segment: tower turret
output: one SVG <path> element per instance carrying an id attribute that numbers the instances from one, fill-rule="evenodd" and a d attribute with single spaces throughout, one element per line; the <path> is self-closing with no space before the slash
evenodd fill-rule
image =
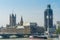
<path id="1" fill-rule="evenodd" d="M 53 27 L 53 10 L 51 9 L 51 5 L 49 5 L 51 4 L 47 5 L 47 8 L 44 12 L 44 25 L 46 29 L 46 32 L 48 27 L 51 28 Z"/>
<path id="2" fill-rule="evenodd" d="M 23 26 L 23 19 L 21 15 L 21 18 L 20 25 Z"/>
<path id="3" fill-rule="evenodd" d="M 10 14 L 10 26 L 15 26 L 16 24 L 16 15 L 12 14 Z"/>

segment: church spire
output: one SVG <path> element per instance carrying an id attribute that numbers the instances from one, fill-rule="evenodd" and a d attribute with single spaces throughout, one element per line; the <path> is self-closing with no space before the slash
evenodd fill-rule
<path id="1" fill-rule="evenodd" d="M 23 23 L 23 19 L 21 15 L 21 19 L 20 24 L 22 27 Z"/>

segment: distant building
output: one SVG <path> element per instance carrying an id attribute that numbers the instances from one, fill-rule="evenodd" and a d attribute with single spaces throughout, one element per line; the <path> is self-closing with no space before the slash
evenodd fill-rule
<path id="1" fill-rule="evenodd" d="M 60 28 L 60 21 L 58 21 L 57 20 L 56 29 Z"/>
<path id="2" fill-rule="evenodd" d="M 21 15 L 21 18 L 20 25 L 23 26 L 23 19 Z"/>
<path id="3" fill-rule="evenodd" d="M 46 32 L 48 27 L 51 28 L 53 27 L 53 10 L 51 9 L 51 5 L 48 5 L 46 10 L 44 12 L 44 24 Z"/>
<path id="4" fill-rule="evenodd" d="M 37 23 L 35 23 L 31 22 L 30 25 L 31 34 L 35 34 L 36 32 L 37 27 Z"/>
<path id="5" fill-rule="evenodd" d="M 1 29 L 0 33 L 5 34 L 24 34 L 24 29 L 25 31 L 24 26 L 18 26 L 15 28 L 5 28 Z"/>
<path id="6" fill-rule="evenodd" d="M 23 27 L 25 28 L 24 33 L 27 34 L 31 34 L 30 26 L 26 25 Z"/>
<path id="7" fill-rule="evenodd" d="M 44 27 L 38 26 L 36 28 L 36 33 L 41 34 L 39 35 L 44 34 L 45 30 Z"/>
<path id="8" fill-rule="evenodd" d="M 14 15 L 15 14 L 11 14 L 10 17 L 9 22 L 10 20 L 10 26 L 16 26 L 16 14 Z"/>
<path id="9" fill-rule="evenodd" d="M 36 22 L 31 22 L 29 23 L 25 23 L 24 27 L 25 29 L 25 33 L 27 33 L 30 34 L 28 33 L 35 34 L 40 34 L 44 33 L 45 30 L 44 27 L 38 26 Z"/>

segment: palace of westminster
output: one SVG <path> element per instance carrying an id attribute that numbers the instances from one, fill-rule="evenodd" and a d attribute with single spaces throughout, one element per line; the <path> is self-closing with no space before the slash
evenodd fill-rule
<path id="1" fill-rule="evenodd" d="M 44 12 L 44 27 L 42 27 L 38 26 L 36 22 L 27 23 L 26 25 L 23 25 L 24 21 L 23 23 L 23 17 L 21 15 L 21 19 L 19 23 L 17 25 L 16 22 L 16 14 L 11 14 L 9 20 L 10 18 L 9 23 L 5 28 L 1 28 L 0 31 L 0 32 L 5 33 L 17 33 L 24 34 L 22 33 L 28 34 L 33 33 L 31 34 L 38 33 L 45 33 L 43 32 L 48 30 L 48 28 L 53 28 L 51 29 L 55 28 L 53 26 L 53 10 L 51 9 L 51 5 L 47 5 L 47 8 Z M 50 32 L 53 32 L 55 30 L 50 30 Z"/>

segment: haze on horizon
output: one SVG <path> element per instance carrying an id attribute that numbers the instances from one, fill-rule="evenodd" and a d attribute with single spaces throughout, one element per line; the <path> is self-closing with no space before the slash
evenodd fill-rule
<path id="1" fill-rule="evenodd" d="M 4 25 L 9 24 L 9 15 L 12 14 L 12 11 L 15 15 L 16 13 L 17 19 L 17 23 L 20 22 L 20 19 L 22 15 L 23 17 L 24 22 L 37 22 L 39 24 L 37 25 L 44 26 L 44 12 L 47 7 L 48 4 L 51 4 L 51 8 L 53 9 L 54 18 L 53 16 L 54 23 L 55 25 L 56 21 L 60 21 L 60 17 L 59 19 L 60 15 L 60 0 L 56 1 L 58 0 L 0 0 L 0 26 L 3 26 L 1 25 L 6 26 Z"/>

